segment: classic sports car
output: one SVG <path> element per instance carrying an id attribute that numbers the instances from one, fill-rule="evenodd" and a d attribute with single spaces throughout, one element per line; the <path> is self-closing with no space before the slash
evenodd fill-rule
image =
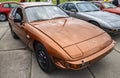
<path id="1" fill-rule="evenodd" d="M 63 11 L 60 8 L 49 3 L 43 3 L 39 2 L 35 3 L 34 2 L 32 3 L 22 3 L 19 8 L 15 8 L 11 11 L 8 21 L 9 19 L 9 24 L 11 31 L 12 36 L 16 39 L 17 38 L 19 38 L 29 46 L 35 53 L 38 63 L 43 71 L 47 72 L 51 72 L 56 66 L 59 67 L 66 69 L 81 69 L 86 67 L 90 65 L 110 52 L 113 48 L 115 44 L 115 43 L 107 33 L 101 29 L 85 21 L 70 17 Z"/>
<path id="2" fill-rule="evenodd" d="M 113 13 L 120 15 L 120 7 L 116 7 L 116 6 L 109 2 L 99 1 L 92 1 L 92 3 L 93 3 L 99 8 L 104 11 L 110 12 Z"/>
<path id="3" fill-rule="evenodd" d="M 1 3 L 0 4 L 0 21 L 4 21 L 7 20 L 7 17 L 9 13 L 12 9 L 12 8 L 20 6 L 19 5 L 19 3 L 15 2 L 3 2 Z"/>
<path id="4" fill-rule="evenodd" d="M 120 16 L 116 14 L 111 13 L 103 11 L 100 10 L 100 9 L 90 2 L 82 1 L 75 1 L 71 2 L 67 2 L 59 5 L 57 5 L 65 11 L 65 12 L 71 16 L 81 19 L 96 25 L 97 26 L 104 29 L 106 31 L 110 33 L 114 33 L 116 34 L 120 32 Z"/>

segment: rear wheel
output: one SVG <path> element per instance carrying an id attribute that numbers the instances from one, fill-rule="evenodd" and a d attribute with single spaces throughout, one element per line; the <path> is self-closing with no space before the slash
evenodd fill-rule
<path id="1" fill-rule="evenodd" d="M 36 43 L 35 46 L 35 53 L 37 61 L 39 65 L 44 72 L 48 73 L 52 72 L 55 68 L 54 64 L 52 62 L 50 57 L 48 53 L 42 44 L 38 43 Z"/>
<path id="2" fill-rule="evenodd" d="M 11 31 L 12 36 L 14 39 L 18 39 L 19 38 L 13 30 L 11 24 L 9 22 L 9 26 Z"/>
<path id="3" fill-rule="evenodd" d="M 7 20 L 7 16 L 3 13 L 1 13 L 0 16 L 0 21 L 4 21 Z"/>

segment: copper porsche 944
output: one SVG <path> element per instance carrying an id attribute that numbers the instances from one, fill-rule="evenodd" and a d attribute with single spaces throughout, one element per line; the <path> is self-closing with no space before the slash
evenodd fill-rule
<path id="1" fill-rule="evenodd" d="M 96 26 L 79 19 L 73 18 L 75 17 L 70 17 L 63 11 L 58 7 L 49 3 L 37 2 L 38 3 L 33 2 L 31 3 L 21 3 L 19 7 L 12 9 L 11 13 L 9 15 L 9 19 L 8 19 L 11 32 L 12 36 L 16 39 L 19 38 L 28 46 L 34 51 L 39 65 L 44 72 L 51 72 L 55 67 L 59 67 L 65 69 L 71 69 L 76 70 L 81 69 L 87 67 L 92 64 L 96 61 L 100 59 L 106 55 L 112 50 L 115 45 L 115 43 L 107 33 L 101 29 Z"/>

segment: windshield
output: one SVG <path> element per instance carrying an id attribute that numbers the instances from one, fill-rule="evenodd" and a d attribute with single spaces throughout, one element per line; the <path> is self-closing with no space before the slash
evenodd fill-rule
<path id="1" fill-rule="evenodd" d="M 34 7 L 26 8 L 25 10 L 28 21 L 29 22 L 37 21 L 41 20 L 45 20 L 57 18 L 63 18 L 68 17 L 68 15 L 58 7 L 56 6 L 38 6 Z"/>
<path id="2" fill-rule="evenodd" d="M 99 11 L 100 9 L 95 6 L 94 4 L 90 3 L 77 3 L 77 6 L 80 11 L 85 12 L 95 11 Z"/>
<path id="3" fill-rule="evenodd" d="M 106 2 L 107 3 L 103 3 L 103 6 L 106 8 L 115 8 L 116 6 L 110 3 Z"/>

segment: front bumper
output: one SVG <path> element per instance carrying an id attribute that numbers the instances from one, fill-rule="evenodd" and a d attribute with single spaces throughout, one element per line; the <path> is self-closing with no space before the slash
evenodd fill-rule
<path id="1" fill-rule="evenodd" d="M 98 52 L 89 56 L 79 60 L 73 61 L 66 61 L 60 60 L 55 62 L 56 65 L 61 68 L 66 69 L 70 69 L 77 70 L 85 68 L 92 64 L 98 60 L 105 56 L 109 53 L 110 53 L 113 48 L 115 45 L 115 41 L 113 41 L 110 45 Z"/>

